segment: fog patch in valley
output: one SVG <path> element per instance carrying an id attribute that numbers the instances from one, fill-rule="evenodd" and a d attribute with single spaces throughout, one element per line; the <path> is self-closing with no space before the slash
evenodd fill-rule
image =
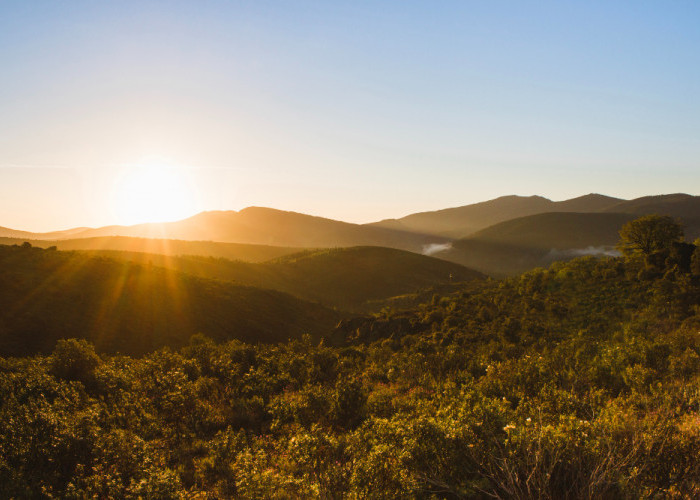
<path id="1" fill-rule="evenodd" d="M 609 246 L 589 246 L 585 248 L 579 248 L 559 250 L 554 248 L 550 250 L 548 257 L 552 259 L 571 258 L 586 256 L 600 256 L 617 257 L 621 256 L 621 253 L 613 247 Z"/>
<path id="2" fill-rule="evenodd" d="M 452 248 L 452 243 L 448 242 L 446 243 L 435 243 L 427 244 L 423 246 L 422 254 L 427 256 L 431 256 L 437 253 L 449 250 Z"/>

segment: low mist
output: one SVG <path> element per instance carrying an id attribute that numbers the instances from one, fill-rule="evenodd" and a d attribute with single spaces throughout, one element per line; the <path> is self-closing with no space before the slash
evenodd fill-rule
<path id="1" fill-rule="evenodd" d="M 437 253 L 448 250 L 452 248 L 452 243 L 434 243 L 428 244 L 423 246 L 423 250 L 422 251 L 423 255 L 430 256 Z"/>
<path id="2" fill-rule="evenodd" d="M 565 249 L 566 250 L 550 249 L 550 257 L 554 259 L 564 257 L 572 258 L 570 257 L 593 256 L 602 256 L 617 257 L 621 255 L 621 253 L 610 246 L 589 246 L 585 248 Z"/>

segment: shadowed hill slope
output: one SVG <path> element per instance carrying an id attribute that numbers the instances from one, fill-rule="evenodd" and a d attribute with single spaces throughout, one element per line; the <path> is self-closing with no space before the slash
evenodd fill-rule
<path id="1" fill-rule="evenodd" d="M 422 289 L 448 283 L 463 282 L 483 278 L 481 274 L 454 263 L 405 251 L 379 247 L 353 247 L 349 248 L 309 251 L 290 255 L 265 263 L 246 263 L 221 259 L 186 256 L 175 258 L 139 253 L 108 252 L 110 256 L 127 259 L 139 263 L 165 267 L 197 276 L 227 280 L 240 284 L 283 291 L 301 298 L 344 310 L 365 311 L 373 309 L 370 302 L 416 292 Z"/>
<path id="2" fill-rule="evenodd" d="M 86 337 L 102 351 L 141 354 L 163 346 L 177 347 L 187 343 L 191 335 L 200 332 L 218 340 L 237 339 L 253 342 L 276 342 L 299 337 L 306 332 L 318 338 L 337 322 L 339 315 L 323 306 L 306 302 L 284 293 L 197 278 L 173 271 L 105 258 L 92 257 L 73 252 L 68 253 L 30 248 L 0 246 L 0 355 L 19 355 L 50 351 L 59 338 Z"/>
<path id="3" fill-rule="evenodd" d="M 452 261 L 494 276 L 514 275 L 535 267 L 546 266 L 557 260 L 565 260 L 584 255 L 612 254 L 619 237 L 619 230 L 624 223 L 635 218 L 632 214 L 602 213 L 545 213 L 505 221 L 475 233 L 467 238 L 455 241 L 449 249 L 436 254 L 437 257 Z"/>
<path id="4" fill-rule="evenodd" d="M 631 213 L 571 213 L 546 213 L 513 219 L 497 224 L 454 242 L 446 250 L 436 253 L 436 257 L 452 261 L 494 276 L 514 275 L 536 267 L 547 266 L 553 262 L 565 260 L 585 255 L 615 255 L 614 247 L 619 240 L 619 231 L 623 224 L 639 216 Z M 692 240 L 700 234 L 700 220 L 696 218 L 682 219 L 687 239 Z"/>
<path id="5" fill-rule="evenodd" d="M 491 242 L 475 239 L 465 238 L 454 242 L 450 247 L 438 254 L 440 258 L 466 266 L 496 278 L 500 278 L 515 275 L 527 270 L 544 265 L 551 261 L 549 257 L 550 252 L 544 249 L 510 245 L 505 243 Z M 562 258 L 552 260 L 567 260 L 562 255 Z"/>
<path id="6" fill-rule="evenodd" d="M 619 230 L 623 224 L 636 217 L 630 214 L 604 213 L 559 213 L 555 212 L 522 217 L 503 222 L 469 235 L 469 239 L 549 250 L 554 249 L 567 249 L 606 246 L 614 246 L 619 239 Z"/>

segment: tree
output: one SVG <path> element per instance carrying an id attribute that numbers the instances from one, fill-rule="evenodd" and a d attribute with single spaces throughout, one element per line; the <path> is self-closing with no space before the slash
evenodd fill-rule
<path id="1" fill-rule="evenodd" d="M 94 378 L 95 370 L 102 362 L 100 358 L 96 353 L 93 345 L 83 339 L 59 339 L 50 359 L 50 372 L 57 377 L 64 380 L 76 380 L 88 385 L 92 383 Z"/>
<path id="2" fill-rule="evenodd" d="M 619 232 L 620 238 L 617 248 L 628 256 L 640 254 L 646 257 L 656 252 L 669 249 L 674 242 L 682 241 L 684 236 L 681 224 L 671 217 L 653 214 L 644 216 L 624 224 Z"/>

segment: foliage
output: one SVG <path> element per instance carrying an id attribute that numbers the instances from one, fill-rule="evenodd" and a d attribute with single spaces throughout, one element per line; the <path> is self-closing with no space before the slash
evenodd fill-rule
<path id="1" fill-rule="evenodd" d="M 620 230 L 620 241 L 617 247 L 626 255 L 640 254 L 647 257 L 656 252 L 667 250 L 671 247 L 672 243 L 683 239 L 683 229 L 681 224 L 669 216 L 653 215 L 647 215 L 624 224 Z"/>
<path id="2" fill-rule="evenodd" d="M 637 260 L 583 258 L 499 282 L 484 282 L 454 289 L 409 310 L 391 311 L 343 323 L 330 343 L 304 337 L 281 344 L 247 344 L 236 339 L 219 344 L 199 334 L 180 350 L 162 348 L 139 358 L 96 354 L 85 341 L 61 341 L 50 355 L 0 359 L 0 497 L 9 498 L 556 498 L 690 498 L 700 496 L 700 336 L 700 277 L 666 259 L 652 275 L 639 274 L 647 265 Z"/>

